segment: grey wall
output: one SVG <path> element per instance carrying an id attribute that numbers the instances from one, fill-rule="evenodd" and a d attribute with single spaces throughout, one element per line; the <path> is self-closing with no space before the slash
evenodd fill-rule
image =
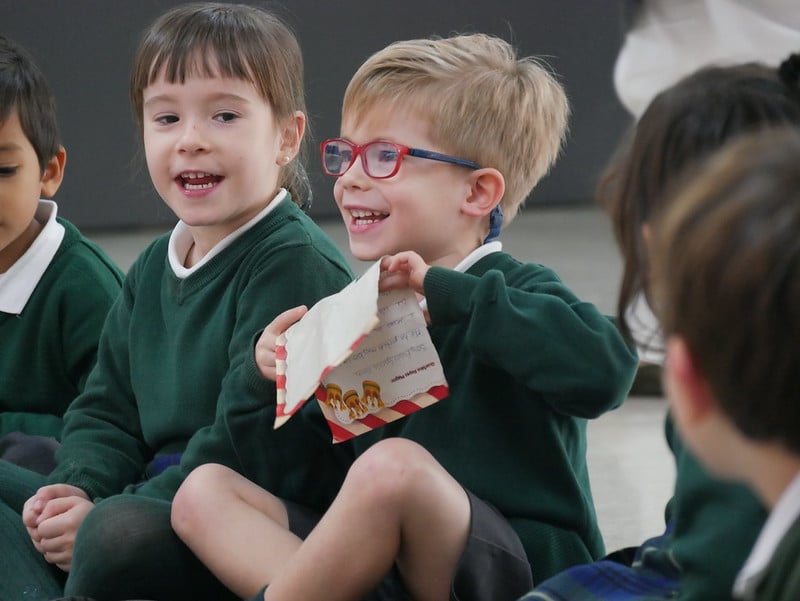
<path id="1" fill-rule="evenodd" d="M 563 80 L 573 109 L 568 145 L 555 168 L 537 188 L 527 204 L 589 203 L 596 178 L 629 120 L 614 95 L 611 81 L 613 62 L 620 43 L 620 21 L 616 1 L 590 2 L 583 0 L 372 0 L 284 0 L 281 4 L 270 3 L 294 28 L 304 49 L 309 110 L 313 130 L 308 165 L 316 195 L 311 213 L 318 217 L 334 215 L 330 181 L 319 174 L 318 140 L 338 134 L 340 101 L 349 76 L 368 55 L 397 39 L 477 31 L 495 34 L 513 42 L 523 53 L 544 56 Z M 127 84 L 131 60 L 139 33 L 160 13 L 179 2 L 168 0 L 0 0 L 0 31 L 26 46 L 34 55 L 50 81 L 57 98 L 61 128 L 68 155 L 66 178 L 57 196 L 62 214 L 85 229 L 169 225 L 176 219 L 153 192 L 141 155 L 127 96 Z"/>

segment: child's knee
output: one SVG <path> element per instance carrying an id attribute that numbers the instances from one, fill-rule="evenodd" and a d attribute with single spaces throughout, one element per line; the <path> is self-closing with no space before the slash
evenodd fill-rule
<path id="1" fill-rule="evenodd" d="M 439 467 L 432 455 L 417 443 L 403 438 L 390 438 L 375 444 L 362 454 L 352 465 L 344 485 L 347 489 L 370 502 L 384 505 L 395 501 L 404 502 L 428 482 L 426 475 L 434 466 Z"/>
<path id="2" fill-rule="evenodd" d="M 215 511 L 214 507 L 219 501 L 220 497 L 228 488 L 225 483 L 233 472 L 227 467 L 217 464 L 204 464 L 194 469 L 186 478 L 176 493 L 172 502 L 171 519 L 172 527 L 179 536 L 194 529 L 206 519 L 210 511 Z"/>

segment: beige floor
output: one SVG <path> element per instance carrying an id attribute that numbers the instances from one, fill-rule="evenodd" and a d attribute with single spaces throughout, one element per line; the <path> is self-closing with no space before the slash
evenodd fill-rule
<path id="1" fill-rule="evenodd" d="M 599 521 L 609 550 L 637 544 L 662 531 L 664 506 L 669 498 L 674 481 L 674 465 L 665 443 L 662 425 L 667 404 L 663 399 L 645 398 L 630 398 L 621 408 L 591 422 L 589 426 L 589 465 Z M 612 314 L 620 269 L 619 259 L 605 216 L 594 208 L 551 209 L 529 208 L 506 228 L 502 237 L 506 250 L 524 260 L 542 263 L 555 269 L 566 283 L 583 298 L 595 303 L 601 310 Z M 144 245 L 163 229 L 131 232 L 87 232 L 126 270 Z M 338 221 L 320 223 L 343 248 L 347 248 L 346 232 Z M 354 262 L 355 272 L 362 272 L 366 265 Z"/>

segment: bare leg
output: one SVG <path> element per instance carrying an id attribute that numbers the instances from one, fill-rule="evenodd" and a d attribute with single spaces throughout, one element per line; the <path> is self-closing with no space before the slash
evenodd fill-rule
<path id="1" fill-rule="evenodd" d="M 411 595 L 418 601 L 443 601 L 448 599 L 451 582 L 467 540 L 470 518 L 469 500 L 463 489 L 423 447 L 404 439 L 387 439 L 373 446 L 353 463 L 339 494 L 325 515 L 287 565 L 271 582 L 265 598 L 271 601 L 283 599 L 294 601 L 354 601 L 361 598 L 376 586 L 396 561 Z"/>
<path id="2" fill-rule="evenodd" d="M 245 598 L 253 596 L 279 572 L 300 545 L 301 540 L 289 531 L 288 516 L 282 501 L 229 468 L 214 463 L 197 467 L 186 479 L 174 498 L 171 517 L 172 525 L 177 534 L 214 575 L 236 594 Z"/>

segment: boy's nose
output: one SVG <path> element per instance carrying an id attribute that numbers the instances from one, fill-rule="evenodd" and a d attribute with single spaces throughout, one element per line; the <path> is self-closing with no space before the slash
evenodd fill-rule
<path id="1" fill-rule="evenodd" d="M 363 163 L 363 158 L 360 154 L 353 159 L 353 160 L 347 171 L 338 178 L 341 182 L 341 184 L 347 187 L 364 187 L 371 179 L 364 170 Z"/>

